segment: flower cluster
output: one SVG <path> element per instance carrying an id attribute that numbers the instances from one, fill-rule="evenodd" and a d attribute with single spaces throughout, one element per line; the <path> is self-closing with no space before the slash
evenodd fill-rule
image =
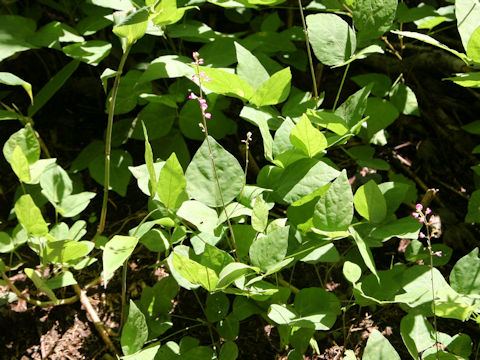
<path id="1" fill-rule="evenodd" d="M 192 56 L 195 61 L 190 63 L 196 67 L 196 74 L 192 75 L 192 80 L 196 83 L 201 87 L 201 82 L 208 82 L 212 80 L 203 72 L 200 72 L 198 66 L 204 64 L 204 59 L 198 57 L 200 56 L 198 52 L 193 52 Z M 201 89 L 200 91 L 200 96 L 197 96 L 195 93 L 191 92 L 188 98 L 193 100 L 194 99 L 199 102 L 202 114 L 202 118 L 211 119 L 211 113 L 205 112 L 208 108 L 206 101 L 202 96 Z"/>
<path id="2" fill-rule="evenodd" d="M 424 208 L 422 204 L 419 203 L 415 205 L 416 211 L 412 213 L 412 216 L 420 222 L 418 223 L 425 224 L 427 228 L 427 234 L 429 235 L 426 235 L 422 232 L 419 233 L 419 237 L 420 239 L 427 238 L 428 241 L 430 241 L 430 234 L 428 233 L 428 229 L 431 225 L 435 223 L 436 219 L 435 215 L 431 215 L 432 211 L 431 209 L 427 207 L 424 212 Z M 433 255 L 440 257 L 442 256 L 442 251 L 438 251 L 436 252 L 432 252 L 432 256 Z M 429 217 L 427 218 L 428 215 L 430 215 Z"/>

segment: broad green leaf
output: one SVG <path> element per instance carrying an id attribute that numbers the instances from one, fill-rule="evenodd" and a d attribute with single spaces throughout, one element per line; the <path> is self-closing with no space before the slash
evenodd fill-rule
<path id="1" fill-rule="evenodd" d="M 295 296 L 294 305 L 296 310 L 300 316 L 307 318 L 314 315 L 322 315 L 318 318 L 320 321 L 314 325 L 316 330 L 326 330 L 331 328 L 334 324 L 338 315 L 341 313 L 340 306 L 340 302 L 334 294 L 318 287 L 302 288 Z"/>
<path id="2" fill-rule="evenodd" d="M 256 109 L 251 106 L 244 106 L 239 116 L 255 125 L 259 128 L 262 138 L 263 142 L 265 159 L 269 161 L 273 161 L 273 140 L 272 136 L 270 132 L 269 121 L 275 116 L 268 112 L 263 109 Z"/>
<path id="3" fill-rule="evenodd" d="M 362 274 L 362 271 L 360 266 L 353 262 L 346 260 L 343 266 L 343 270 L 342 271 L 345 278 L 352 283 L 356 283 L 360 278 Z"/>
<path id="4" fill-rule="evenodd" d="M 52 290 L 54 290 L 60 288 L 64 288 L 71 285 L 77 284 L 76 280 L 74 279 L 73 275 L 70 271 L 66 271 L 64 270 L 57 276 L 46 281 L 46 285 Z"/>
<path id="5" fill-rule="evenodd" d="M 213 234 L 213 233 L 217 226 L 218 221 L 218 217 L 217 212 L 213 209 L 205 205 L 199 201 L 192 200 L 188 201 L 185 201 L 177 211 L 177 216 L 178 216 L 186 220 L 196 226 L 199 231 L 208 233 Z"/>
<path id="6" fill-rule="evenodd" d="M 355 242 L 361 255 L 363 260 L 367 266 L 370 271 L 378 278 L 378 273 L 377 273 L 372 253 L 367 243 L 360 234 L 356 231 L 353 226 L 348 229 Z"/>
<path id="7" fill-rule="evenodd" d="M 397 0 L 355 0 L 353 10 L 353 20 L 355 27 L 359 30 L 358 37 L 359 41 L 373 40 L 378 38 L 391 28 L 395 17 L 397 5 Z"/>
<path id="8" fill-rule="evenodd" d="M 138 238 L 131 236 L 126 236 L 116 235 L 110 240 L 109 240 L 105 246 L 102 256 L 103 264 L 103 277 L 106 284 L 113 275 L 116 270 L 124 264 L 124 263 L 130 256 L 134 250 L 138 242 Z"/>
<path id="9" fill-rule="evenodd" d="M 437 40 L 425 34 L 407 31 L 390 31 L 393 33 L 398 35 L 407 37 L 422 41 L 431 45 L 438 47 L 451 53 L 462 59 L 465 63 L 469 63 L 468 57 L 466 55 L 448 47 Z M 473 0 L 462 0 L 462 2 L 470 2 Z M 458 19 L 458 14 L 457 17 Z"/>
<path id="10" fill-rule="evenodd" d="M 120 38 L 125 38 L 128 44 L 131 45 L 144 36 L 146 32 L 148 23 L 149 15 L 149 7 L 144 7 L 129 14 L 118 22 L 113 28 L 113 32 Z"/>
<path id="11" fill-rule="evenodd" d="M 460 35 L 464 49 L 468 52 L 468 46 L 469 42 L 476 30 L 479 26 L 480 12 L 480 3 L 476 0 L 455 0 L 455 14 L 457 21 L 457 25 L 458 31 Z"/>
<path id="12" fill-rule="evenodd" d="M 125 360 L 154 360 L 157 354 L 158 352 L 159 354 L 160 344 L 155 346 L 145 348 L 138 352 L 134 354 L 121 357 L 120 359 Z"/>
<path id="13" fill-rule="evenodd" d="M 94 242 L 84 241 L 60 240 L 58 241 L 52 241 L 47 243 L 45 247 L 45 259 L 50 262 L 61 264 L 66 263 L 78 258 L 86 256 L 94 247 Z"/>
<path id="14" fill-rule="evenodd" d="M 124 325 L 122 329 L 121 340 L 122 351 L 124 355 L 130 355 L 135 353 L 140 350 L 147 340 L 148 338 L 148 327 L 145 318 L 144 314 L 138 308 L 134 302 L 130 299 L 129 307 L 128 312 L 128 316 Z"/>
<path id="15" fill-rule="evenodd" d="M 28 161 L 21 148 L 18 144 L 13 151 L 10 164 L 11 164 L 12 169 L 17 176 L 21 182 L 27 183 L 31 181 L 31 175 Z"/>
<path id="16" fill-rule="evenodd" d="M 25 274 L 29 277 L 38 289 L 47 295 L 50 299 L 54 301 L 58 301 L 54 293 L 47 285 L 44 280 L 42 280 L 35 270 L 30 268 L 25 268 L 24 270 Z"/>
<path id="17" fill-rule="evenodd" d="M 140 77 L 139 82 L 146 82 L 162 78 L 169 78 L 186 77 L 190 78 L 194 73 L 195 75 L 195 70 L 189 65 L 190 59 L 185 57 L 181 57 L 176 55 L 165 55 L 157 58 L 150 62 L 148 66 L 145 70 Z"/>
<path id="18" fill-rule="evenodd" d="M 374 223 L 378 223 L 382 222 L 385 218 L 387 213 L 387 207 L 385 199 L 377 184 L 376 184 L 374 180 L 370 180 L 365 184 L 358 188 L 354 196 L 354 203 L 356 211 L 363 217 L 370 222 Z"/>
<path id="19" fill-rule="evenodd" d="M 384 359 L 399 360 L 401 359 L 395 349 L 390 343 L 378 330 L 374 329 L 370 334 L 363 354 L 362 360 L 371 360 Z"/>
<path id="20" fill-rule="evenodd" d="M 445 78 L 445 80 L 450 80 L 457 84 L 458 85 L 465 87 L 480 88 L 480 72 L 472 72 L 470 73 L 463 73 L 455 74 L 458 76 L 453 77 Z"/>
<path id="21" fill-rule="evenodd" d="M 367 135 L 370 140 L 378 131 L 379 131 L 384 129 L 393 123 L 398 117 L 399 113 L 396 107 L 390 102 L 384 99 L 374 97 L 367 99 L 367 108 L 365 112 L 365 116 L 369 116 L 369 119 L 367 121 Z"/>
<path id="22" fill-rule="evenodd" d="M 419 360 L 419 353 L 425 350 L 435 344 L 434 331 L 432 326 L 425 318 L 422 314 L 417 314 L 409 313 L 401 319 L 400 330 L 402 338 L 409 352 L 415 360 Z"/>
<path id="23" fill-rule="evenodd" d="M 306 113 L 310 121 L 314 124 L 331 131 L 338 135 L 345 135 L 349 129 L 347 125 L 345 120 L 339 116 L 333 113 L 323 110 L 316 111 L 309 108 Z"/>
<path id="24" fill-rule="evenodd" d="M 185 7 L 177 8 L 177 0 L 163 0 L 154 7 L 153 12 L 153 16 L 152 20 L 154 24 L 158 26 L 163 25 L 168 25 L 173 24 L 181 20 L 184 15 L 185 11 L 195 7 L 193 6 L 189 6 Z"/>
<path id="25" fill-rule="evenodd" d="M 416 219 L 411 216 L 407 216 L 407 217 L 394 220 L 388 223 L 377 227 L 371 232 L 370 236 L 376 239 L 379 239 L 383 241 L 387 240 L 393 237 L 396 237 L 410 239 L 417 239 L 420 231 L 423 225 L 419 223 Z"/>
<path id="26" fill-rule="evenodd" d="M 339 15 L 322 13 L 320 14 L 309 15 L 305 18 L 308 30 L 309 39 L 316 57 L 324 64 L 328 66 L 340 65 L 349 59 L 355 51 L 356 47 L 356 39 L 354 31 Z"/>
<path id="27" fill-rule="evenodd" d="M 110 189 L 122 196 L 126 196 L 127 187 L 130 180 L 131 174 L 128 167 L 131 166 L 133 162 L 131 155 L 126 151 L 118 149 L 114 149 L 111 153 L 110 170 Z M 93 179 L 102 185 L 104 185 L 105 167 L 105 162 L 103 156 L 98 156 L 91 161 L 88 167 L 89 168 L 89 172 Z"/>
<path id="28" fill-rule="evenodd" d="M 290 68 L 286 68 L 279 71 L 274 74 L 267 80 L 260 85 L 253 96 L 253 97 L 248 100 L 259 107 L 264 106 L 271 105 L 275 105 L 280 103 L 286 100 L 290 91 L 291 73 Z"/>
<path id="29" fill-rule="evenodd" d="M 28 195 L 22 195 L 16 202 L 14 207 L 16 216 L 17 216 L 18 220 L 24 227 L 28 233 L 37 236 L 45 236 L 48 232 L 48 226 L 44 219 L 40 210 L 35 204 L 31 196 L 27 194 Z"/>
<path id="30" fill-rule="evenodd" d="M 268 219 L 268 214 L 269 210 L 267 205 L 261 196 L 257 196 L 254 207 L 253 208 L 253 212 L 251 218 L 251 223 L 253 228 L 258 232 L 264 232 L 267 225 Z"/>
<path id="31" fill-rule="evenodd" d="M 220 321 L 218 328 L 218 332 L 220 336 L 221 337 L 227 340 L 232 341 L 233 341 L 238 337 L 239 333 L 239 321 L 231 314 L 224 318 L 226 319 Z"/>
<path id="32" fill-rule="evenodd" d="M 420 116 L 417 99 L 415 93 L 411 89 L 411 88 L 404 84 L 398 83 L 391 89 L 389 95 L 391 103 L 402 113 L 406 115 L 413 115 Z"/>
<path id="33" fill-rule="evenodd" d="M 6 160 L 7 160 L 10 164 L 13 152 L 17 146 L 21 146 L 20 147 L 23 153 L 26 157 L 30 165 L 35 163 L 40 157 L 40 145 L 35 134 L 35 132 L 31 126 L 28 123 L 25 127 L 12 134 L 9 138 L 5 143 L 3 147 L 3 153 Z"/>
<path id="34" fill-rule="evenodd" d="M 0 61 L 1 61 L 15 54 L 15 53 L 31 49 L 37 47 L 27 41 L 35 32 L 36 26 L 36 22 L 31 18 L 7 14 L 9 15 L 0 15 L 0 37 L 2 40 L 0 44 Z"/>
<path id="35" fill-rule="evenodd" d="M 62 49 L 65 54 L 75 59 L 86 63 L 95 66 L 99 64 L 104 58 L 108 56 L 112 47 L 110 43 L 104 41 L 96 40 L 92 40 L 81 43 L 78 43 L 66 46 Z"/>
<path id="36" fill-rule="evenodd" d="M 29 42 L 37 46 L 42 47 L 46 47 L 55 49 L 60 50 L 60 42 L 83 42 L 84 38 L 78 34 L 76 30 L 69 26 L 65 24 L 58 21 L 53 21 L 41 27 L 33 36 L 29 38 Z"/>
<path id="37" fill-rule="evenodd" d="M 251 98 L 255 94 L 255 89 L 238 75 L 218 69 L 212 68 L 200 67 L 200 71 L 205 73 L 212 81 L 202 83 L 205 88 L 218 94 L 236 97 L 245 101 Z"/>
<path id="38" fill-rule="evenodd" d="M 252 265 L 259 267 L 266 272 L 282 261 L 285 257 L 287 251 L 288 243 L 289 226 L 280 228 L 271 232 L 267 236 L 258 237 L 252 244 L 249 251 L 250 258 Z"/>
<path id="39" fill-rule="evenodd" d="M 289 309 L 284 306 L 276 304 L 272 304 L 269 309 L 267 315 L 271 320 L 280 325 L 285 324 L 291 324 L 289 323 L 297 317 L 297 316 L 293 311 Z"/>
<path id="40" fill-rule="evenodd" d="M 353 196 L 350 184 L 345 170 L 343 170 L 328 189 L 325 194 L 321 197 L 315 206 L 315 210 L 313 220 L 313 225 L 318 229 L 326 231 L 331 231 L 346 230 L 352 221 L 353 215 Z"/>
<path id="41" fill-rule="evenodd" d="M 220 349 L 219 358 L 219 360 L 236 360 L 239 352 L 238 347 L 235 342 L 231 341 L 228 341 L 224 343 Z"/>
<path id="42" fill-rule="evenodd" d="M 290 140 L 293 145 L 304 152 L 304 153 L 310 157 L 313 157 L 324 150 L 327 146 L 327 141 L 324 135 L 317 129 L 313 127 L 309 119 L 306 115 L 303 115 L 300 120 L 292 130 L 290 134 Z"/>
<path id="43" fill-rule="evenodd" d="M 70 195 L 64 198 L 57 204 L 55 206 L 60 214 L 64 217 L 73 217 L 81 213 L 89 204 L 91 199 L 96 196 L 96 193 L 90 192 L 81 192 L 81 193 Z"/>
<path id="44" fill-rule="evenodd" d="M 36 95 L 33 100 L 33 104 L 29 106 L 28 111 L 28 116 L 32 117 L 50 100 L 65 83 L 71 76 L 79 66 L 80 62 L 76 60 L 73 60 L 62 68 L 61 70 L 52 77 L 49 80 Z"/>
<path id="45" fill-rule="evenodd" d="M 147 130 L 144 123 L 142 122 L 143 129 L 145 141 L 145 148 L 144 157 L 149 176 L 150 185 L 151 189 L 150 194 L 152 198 L 156 196 L 157 190 L 157 180 L 154 167 L 153 157 L 153 153 L 148 137 Z"/>
<path id="46" fill-rule="evenodd" d="M 242 263 L 234 262 L 229 264 L 223 268 L 219 275 L 219 280 L 217 284 L 217 289 L 224 288 L 228 286 L 234 281 L 248 273 L 252 272 L 257 270 L 257 269 Z"/>
<path id="47" fill-rule="evenodd" d="M 480 189 L 476 190 L 472 193 L 470 198 L 468 202 L 468 211 L 466 216 L 465 219 L 466 222 L 473 222 L 480 223 Z"/>
<path id="48" fill-rule="evenodd" d="M 13 74 L 8 72 L 0 72 L 0 83 L 7 85 L 14 86 L 22 86 L 27 93 L 30 98 L 32 105 L 34 101 L 31 84 L 27 82 Z"/>
<path id="49" fill-rule="evenodd" d="M 44 194 L 50 202 L 55 203 L 59 203 L 61 202 L 72 193 L 73 186 L 70 178 L 67 173 L 63 168 L 58 165 L 54 165 L 46 169 L 40 178 L 40 185 L 42 189 L 42 194 Z"/>
<path id="50" fill-rule="evenodd" d="M 279 186 L 275 190 L 276 195 L 283 201 L 289 204 L 293 203 L 310 194 L 328 183 L 339 175 L 339 171 L 324 162 L 316 159 L 302 159 L 288 166 L 282 173 L 278 182 Z"/>
<path id="51" fill-rule="evenodd" d="M 365 74 L 357 75 L 351 78 L 351 80 L 361 87 L 364 87 L 373 82 L 372 94 L 378 97 L 382 98 L 386 96 L 392 86 L 392 82 L 389 76 L 379 73 L 369 73 Z"/>
<path id="52" fill-rule="evenodd" d="M 194 156 L 187 169 L 185 175 L 187 182 L 187 191 L 190 197 L 200 201 L 209 206 L 216 207 L 223 206 L 220 191 L 223 196 L 223 200 L 226 205 L 232 201 L 240 192 L 242 188 L 244 175 L 241 167 L 236 159 L 211 137 L 208 138 L 212 151 L 212 156 L 214 160 L 216 172 L 214 170 L 207 140 L 204 141 Z"/>
<path id="53" fill-rule="evenodd" d="M 160 199 L 167 208 L 177 209 L 184 201 L 188 200 L 188 195 L 185 190 L 186 186 L 186 181 L 183 172 L 183 170 L 174 152 L 167 160 L 161 170 L 158 180 L 158 195 Z"/>
<path id="54" fill-rule="evenodd" d="M 215 271 L 212 269 L 188 258 L 180 255 L 176 253 L 173 253 L 172 264 L 175 269 L 186 279 L 192 283 L 200 285 L 209 291 L 213 291 L 218 283 L 218 277 Z"/>
<path id="55" fill-rule="evenodd" d="M 239 44 L 240 43 L 235 42 L 236 55 L 238 63 L 237 68 L 237 74 L 243 79 L 253 86 L 255 90 L 259 88 L 260 85 L 269 79 L 269 75 L 259 60 L 248 50 Z"/>
<path id="56" fill-rule="evenodd" d="M 361 121 L 365 111 L 367 107 L 367 99 L 370 94 L 374 84 L 370 84 L 348 97 L 346 101 L 335 111 L 335 115 L 339 116 L 345 120 L 349 129 L 353 128 Z"/>
<path id="57" fill-rule="evenodd" d="M 229 299 L 225 294 L 221 292 L 210 294 L 207 297 L 206 302 L 205 313 L 206 317 L 209 322 L 214 323 L 221 320 L 225 318 L 228 313 L 230 305 Z"/>
<path id="58" fill-rule="evenodd" d="M 480 295 L 480 267 L 479 248 L 477 247 L 457 261 L 450 274 L 450 283 L 453 289 L 460 293 L 467 295 L 473 294 Z"/>
<path id="59" fill-rule="evenodd" d="M 472 34 L 468 42 L 468 45 L 466 50 L 467 56 L 473 60 L 478 63 L 480 63 L 480 26 L 476 28 L 476 29 Z M 478 13 L 480 19 L 480 9 Z M 479 6 L 480 8 L 480 5 L 476 5 Z"/>
<path id="60" fill-rule="evenodd" d="M 150 192 L 149 179 L 150 179 L 147 167 L 148 166 L 145 164 L 138 166 L 130 166 L 128 169 L 137 180 L 137 184 L 140 190 L 145 194 L 149 196 L 151 195 Z M 156 177 L 160 175 L 161 168 L 164 166 L 165 162 L 160 161 L 153 164 Z"/>

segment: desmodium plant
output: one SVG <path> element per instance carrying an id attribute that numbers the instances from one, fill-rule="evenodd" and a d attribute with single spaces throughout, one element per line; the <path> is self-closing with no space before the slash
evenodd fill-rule
<path id="1" fill-rule="evenodd" d="M 15 177 L 15 190 L 7 192 L 10 208 L 0 231 L 1 298 L 6 306 L 17 301 L 44 308 L 81 302 L 111 355 L 130 360 L 176 359 L 221 360 L 251 358 L 253 345 L 245 342 L 254 327 L 260 327 L 277 355 L 293 360 L 333 353 L 345 359 L 466 359 L 479 354 L 480 343 L 462 330 L 454 331 L 445 321 L 473 325 L 469 334 L 477 334 L 480 315 L 480 261 L 476 245 L 456 254 L 451 243 L 441 242 L 444 203 L 411 168 L 411 161 L 398 153 L 413 140 L 398 144 L 397 125 L 414 118 L 413 132 L 427 115 L 418 105 L 415 74 L 409 70 L 409 50 L 428 51 L 418 40 L 457 56 L 444 61 L 462 73 L 446 79 L 477 92 L 480 34 L 480 5 L 475 0 L 457 0 L 455 4 L 437 8 L 388 0 L 374 2 L 359 0 L 289 4 L 279 0 L 214 1 L 116 1 L 88 0 L 71 7 L 47 1 L 23 5 L 13 1 L 0 16 L 0 59 L 9 72 L 0 72 L 0 84 L 23 87 L 29 103 L 15 91 L 3 95 L 0 118 L 21 123 L 3 144 L 3 154 Z M 99 87 L 101 132 L 82 144 L 63 144 L 41 123 L 68 84 L 92 77 L 87 87 Z M 49 77 L 37 93 L 35 75 L 14 65 L 32 53 L 39 58 Z M 446 46 L 432 36 L 456 26 L 465 54 Z M 455 191 L 469 200 L 466 222 L 478 223 L 478 189 L 470 195 Z M 115 293 L 119 299 L 110 309 L 95 306 L 94 296 L 109 304 Z M 12 274 L 26 274 L 27 290 L 14 281 Z M 385 311 L 396 315 L 386 320 L 394 334 L 376 314 Z M 465 130 L 478 135 L 477 122 L 464 125 Z M 44 56 L 60 65 L 54 74 Z M 417 186 L 427 193 L 419 204 Z M 74 155 L 58 149 L 72 146 Z M 382 65 L 395 60 L 388 72 Z M 367 331 L 364 337 L 356 334 L 357 328 Z M 58 20 L 47 21 L 53 10 Z M 449 22 L 455 23 L 442 29 L 435 28 Z M 114 320 L 107 325 L 107 311 Z"/>

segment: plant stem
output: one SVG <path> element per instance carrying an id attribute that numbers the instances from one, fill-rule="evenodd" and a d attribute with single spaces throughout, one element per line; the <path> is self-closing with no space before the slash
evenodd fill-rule
<path id="1" fill-rule="evenodd" d="M 432 299 L 433 317 L 435 336 L 436 358 L 437 360 L 439 359 L 438 346 L 437 347 L 438 341 L 438 336 L 437 323 L 436 312 L 435 295 L 434 284 L 433 261 L 433 253 L 431 243 L 431 239 L 430 228 L 428 224 L 427 222 L 426 224 L 426 217 L 424 217 L 426 225 L 427 237 L 426 235 L 427 240 L 428 248 L 430 256 L 430 263 L 431 279 Z"/>
<path id="2" fill-rule="evenodd" d="M 315 73 L 313 63 L 313 58 L 311 52 L 309 41 L 308 33 L 307 29 L 302 5 L 301 0 L 298 0 L 301 19 L 302 21 L 303 31 L 305 36 L 305 40 L 308 60 L 309 60 L 309 64 L 312 80 L 314 98 L 316 102 L 316 107 L 319 95 L 318 97 L 318 92 Z"/>
<path id="3" fill-rule="evenodd" d="M 350 64 L 349 62 L 346 66 L 341 82 L 339 89 L 337 93 L 333 107 L 333 109 L 331 110 L 335 111 L 340 95 L 346 78 L 346 76 L 350 66 Z"/>
<path id="4" fill-rule="evenodd" d="M 115 79 L 108 108 L 108 117 L 106 134 L 105 145 L 105 162 L 104 185 L 104 189 L 102 206 L 100 220 L 95 238 L 96 238 L 103 233 L 105 227 L 107 211 L 108 197 L 110 182 L 110 166 L 111 148 L 113 125 L 113 120 L 116 100 L 122 72 L 131 47 L 129 44 L 122 55 Z"/>

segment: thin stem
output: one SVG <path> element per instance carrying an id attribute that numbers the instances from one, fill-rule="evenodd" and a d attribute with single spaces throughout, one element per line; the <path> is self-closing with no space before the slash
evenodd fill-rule
<path id="1" fill-rule="evenodd" d="M 346 66 L 341 82 L 339 89 L 337 93 L 333 107 L 333 109 L 331 110 L 335 111 L 340 95 L 346 78 L 346 76 L 350 66 L 350 64 L 349 62 Z"/>
<path id="2" fill-rule="evenodd" d="M 124 322 L 124 317 L 126 301 L 127 278 L 127 273 L 128 259 L 124 262 L 122 269 L 122 283 L 121 304 L 121 313 L 120 324 L 119 329 L 121 330 L 123 326 Z"/>
<path id="3" fill-rule="evenodd" d="M 115 104 L 122 72 L 131 47 L 131 45 L 126 47 L 125 51 L 122 55 L 118 69 L 115 78 L 108 110 L 108 117 L 105 144 L 105 162 L 104 185 L 104 190 L 100 221 L 95 238 L 102 234 L 104 230 L 106 221 L 108 198 L 110 179 L 110 167 L 111 147 L 112 139 L 113 123 Z"/>
<path id="4" fill-rule="evenodd" d="M 199 298 L 197 293 L 196 292 L 194 288 L 193 290 L 192 290 L 199 305 L 206 319 L 207 317 L 207 316 L 205 308 L 204 308 L 202 303 Z M 210 325 L 209 323 L 208 330 L 209 328 L 209 333 L 211 340 L 212 346 L 216 354 L 216 351 L 217 353 L 215 343 L 212 330 Z"/>
<path id="5" fill-rule="evenodd" d="M 426 226 L 427 235 L 426 235 L 428 247 L 430 258 L 431 283 L 432 295 L 432 303 L 434 322 L 435 339 L 436 355 L 436 359 L 439 360 L 438 345 L 437 347 L 438 341 L 438 337 L 437 320 L 436 315 L 435 292 L 434 285 L 433 262 L 433 252 L 431 244 L 431 237 L 429 224 L 425 221 L 427 220 L 425 216 L 424 217 L 424 218 Z"/>
<path id="6" fill-rule="evenodd" d="M 305 36 L 305 40 L 307 52 L 307 56 L 309 61 L 309 65 L 312 79 L 314 98 L 316 102 L 316 106 L 317 106 L 317 102 L 319 97 L 318 92 L 315 73 L 313 63 L 313 59 L 309 43 L 309 38 L 304 15 L 301 0 L 298 0 L 301 19 L 302 21 L 303 31 Z"/>

